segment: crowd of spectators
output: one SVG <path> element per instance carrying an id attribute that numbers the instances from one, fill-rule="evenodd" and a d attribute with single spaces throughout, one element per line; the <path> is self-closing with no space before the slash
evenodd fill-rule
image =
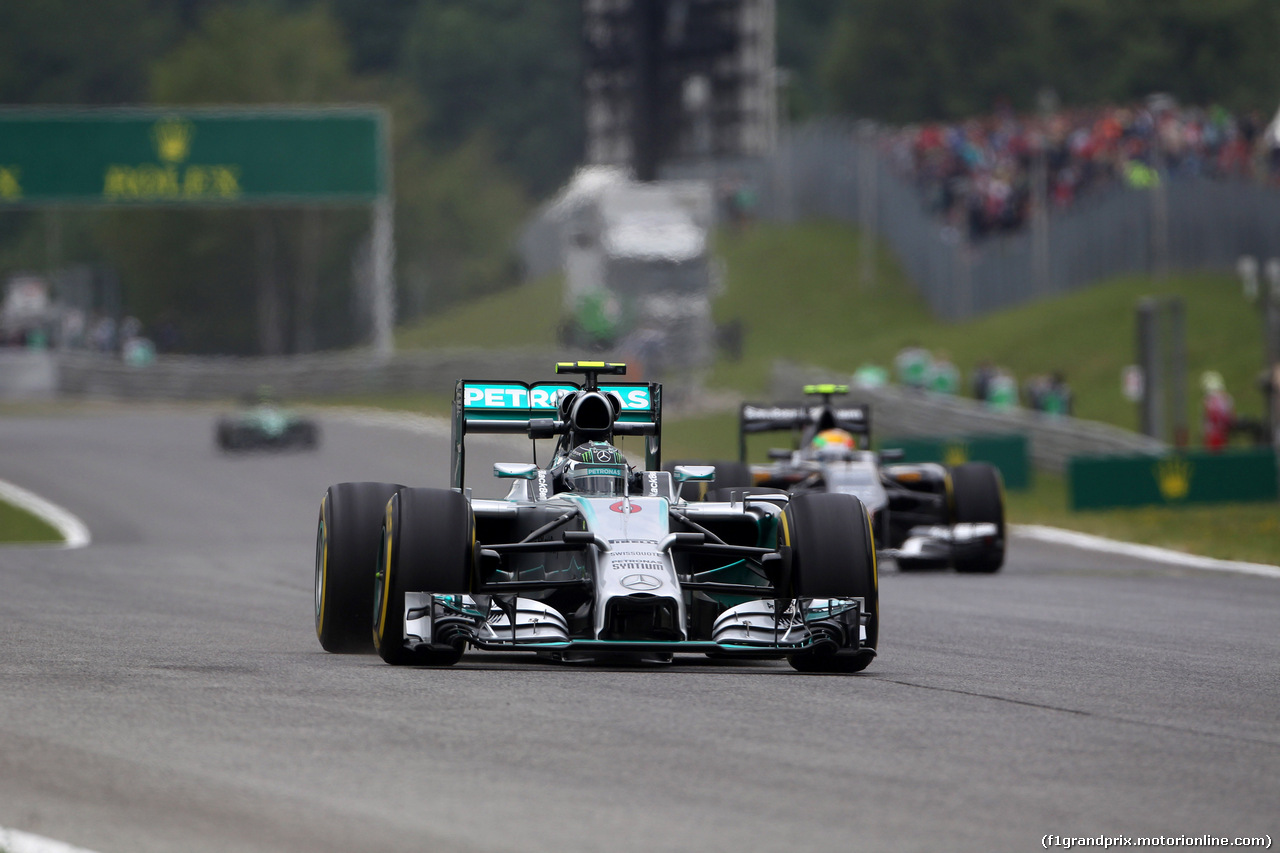
<path id="1" fill-rule="evenodd" d="M 1141 104 L 1057 110 L 1048 113 L 1020 116 L 1008 109 L 957 123 L 931 123 L 905 128 L 886 139 L 894 168 L 917 184 L 931 210 L 945 218 L 949 225 L 974 238 L 1022 227 L 1031 213 L 1033 180 L 1042 173 L 1047 204 L 1065 208 L 1084 195 L 1112 186 L 1153 187 L 1163 180 L 1194 176 L 1236 180 L 1258 180 L 1280 185 L 1280 138 L 1259 112 L 1232 114 L 1221 108 L 1182 107 L 1166 96 L 1153 96 Z"/>

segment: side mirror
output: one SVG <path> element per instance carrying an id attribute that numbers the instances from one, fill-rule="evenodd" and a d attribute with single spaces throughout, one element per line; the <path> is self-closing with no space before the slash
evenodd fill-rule
<path id="1" fill-rule="evenodd" d="M 673 476 L 676 483 L 695 482 L 712 482 L 715 478 L 715 466 L 687 465 L 677 465 L 674 469 Z"/>
<path id="2" fill-rule="evenodd" d="M 905 451 L 900 448 L 892 448 L 879 451 L 879 457 L 881 461 L 888 462 L 899 461 L 903 459 L 905 455 Z"/>
<path id="3" fill-rule="evenodd" d="M 794 451 L 782 448 L 771 448 L 768 452 L 768 457 L 769 459 L 782 461 L 791 459 L 793 455 Z"/>
<path id="4" fill-rule="evenodd" d="M 532 463 L 494 463 L 494 476 L 500 479 L 513 479 L 532 480 L 536 478 L 538 467 Z"/>

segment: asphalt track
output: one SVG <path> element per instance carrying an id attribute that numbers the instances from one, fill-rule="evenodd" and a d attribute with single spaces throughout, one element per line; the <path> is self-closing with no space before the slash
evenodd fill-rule
<path id="1" fill-rule="evenodd" d="M 77 550 L 12 546 L 0 551 L 0 825 L 98 851 L 541 851 L 1040 850 L 1042 836 L 1258 836 L 1280 831 L 1280 579 L 1178 567 L 1015 539 L 1005 572 L 988 577 L 882 572 L 882 656 L 861 676 L 811 676 L 775 662 L 724 663 L 698 657 L 667 667 L 566 668 L 519 656 L 473 653 L 449 670 L 393 669 L 375 658 L 326 655 L 314 639 L 312 589 L 315 515 L 329 482 L 371 479 L 444 486 L 448 443 L 439 428 L 417 432 L 342 419 L 326 420 L 319 452 L 225 458 L 213 449 L 211 411 L 147 409 L 0 418 L 0 475 L 78 514 L 92 532 L 92 544 Z M 476 444 L 471 471 L 479 476 L 498 450 Z"/>

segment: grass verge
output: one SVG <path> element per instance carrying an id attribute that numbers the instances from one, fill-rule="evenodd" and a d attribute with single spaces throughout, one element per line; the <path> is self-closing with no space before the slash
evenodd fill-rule
<path id="1" fill-rule="evenodd" d="M 53 527 L 38 517 L 5 501 L 0 501 L 0 543 L 56 543 L 64 541 L 62 535 Z"/>
<path id="2" fill-rule="evenodd" d="M 1073 511 L 1069 509 L 1066 479 L 1060 475 L 1037 471 L 1032 489 L 1022 492 L 1007 492 L 1007 516 L 1012 523 L 1039 524 L 1079 531 L 1118 540 L 1162 547 L 1197 555 L 1271 565 L 1280 564 L 1280 508 L 1274 503 L 1240 503 L 1175 507 L 1146 507 L 1111 509 L 1104 511 Z"/>

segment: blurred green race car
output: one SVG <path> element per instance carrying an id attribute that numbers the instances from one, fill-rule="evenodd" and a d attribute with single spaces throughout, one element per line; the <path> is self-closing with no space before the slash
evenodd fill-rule
<path id="1" fill-rule="evenodd" d="M 313 449 L 318 446 L 320 434 L 318 425 L 311 419 L 285 408 L 268 394 L 260 391 L 245 401 L 245 408 L 236 414 L 219 417 L 216 427 L 216 442 L 219 449 L 228 452 L 265 449 Z"/>

